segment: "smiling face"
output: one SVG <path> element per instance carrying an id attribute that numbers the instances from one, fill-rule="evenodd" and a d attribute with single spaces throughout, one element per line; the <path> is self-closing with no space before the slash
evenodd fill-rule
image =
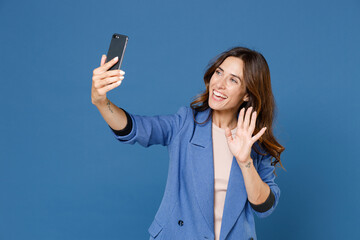
<path id="1" fill-rule="evenodd" d="M 230 56 L 225 59 L 221 64 L 215 71 L 212 76 L 210 80 L 209 87 L 209 95 L 208 104 L 213 110 L 229 112 L 236 113 L 243 101 L 247 101 L 248 97 L 246 93 L 246 89 L 245 84 L 243 80 L 243 75 L 244 63 L 241 59 L 236 57 Z"/>

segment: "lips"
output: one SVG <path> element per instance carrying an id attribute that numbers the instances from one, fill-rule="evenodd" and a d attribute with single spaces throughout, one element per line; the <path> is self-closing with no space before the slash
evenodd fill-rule
<path id="1" fill-rule="evenodd" d="M 224 94 L 214 89 L 213 91 L 213 95 L 214 95 L 219 98 L 227 99 L 228 97 Z"/>
<path id="2" fill-rule="evenodd" d="M 221 102 L 226 100 L 227 99 L 227 96 L 215 90 L 214 89 L 211 95 L 211 99 L 216 102 Z M 225 96 L 226 98 L 224 98 Z"/>

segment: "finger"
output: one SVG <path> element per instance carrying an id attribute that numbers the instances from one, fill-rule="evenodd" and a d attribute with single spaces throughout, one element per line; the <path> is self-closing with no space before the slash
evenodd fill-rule
<path id="1" fill-rule="evenodd" d="M 100 74 L 96 74 L 93 76 L 93 80 L 103 80 L 109 77 L 113 77 L 116 76 L 120 77 L 125 75 L 125 72 L 121 70 L 110 70 Z"/>
<path id="2" fill-rule="evenodd" d="M 248 108 L 246 112 L 244 124 L 244 127 L 247 128 L 249 127 L 250 117 L 250 115 L 252 111 L 253 107 L 252 106 Z"/>
<path id="3" fill-rule="evenodd" d="M 114 58 L 108 62 L 101 66 L 95 69 L 93 73 L 96 74 L 100 74 L 107 71 L 109 69 L 118 61 L 118 57 L 116 57 Z"/>
<path id="4" fill-rule="evenodd" d="M 112 84 L 113 83 L 121 80 L 121 82 L 124 78 L 124 76 L 119 77 L 117 76 L 113 77 L 107 78 L 103 80 L 99 80 L 94 82 L 94 87 L 98 89 L 99 88 L 101 88 L 109 84 Z"/>
<path id="5" fill-rule="evenodd" d="M 252 114 L 251 121 L 249 129 L 249 131 L 252 137 L 252 135 L 255 129 L 256 123 L 257 112 L 255 110 Z"/>
<path id="6" fill-rule="evenodd" d="M 108 78 L 106 77 L 119 76 L 124 76 L 125 74 L 125 72 L 121 70 L 110 70 L 108 71 L 107 71 L 97 76 L 101 77 L 99 78 L 101 79 Z"/>
<path id="7" fill-rule="evenodd" d="M 233 139 L 232 134 L 230 130 L 230 128 L 226 128 L 225 131 L 225 135 L 228 141 L 231 142 Z"/>
<path id="8" fill-rule="evenodd" d="M 265 132 L 267 128 L 265 127 L 263 128 L 254 136 L 252 138 L 253 143 L 257 141 Z"/>
<path id="9" fill-rule="evenodd" d="M 103 53 L 101 60 L 100 66 L 103 66 L 105 63 L 107 56 L 104 54 Z"/>
<path id="10" fill-rule="evenodd" d="M 238 129 L 239 131 L 241 127 L 242 129 L 243 123 L 243 121 L 245 108 L 242 108 L 239 114 L 238 119 Z"/>
<path id="11" fill-rule="evenodd" d="M 99 94 L 102 95 L 106 94 L 109 91 L 121 85 L 122 81 L 121 79 L 120 81 L 118 81 L 114 83 L 108 85 L 98 90 Z"/>

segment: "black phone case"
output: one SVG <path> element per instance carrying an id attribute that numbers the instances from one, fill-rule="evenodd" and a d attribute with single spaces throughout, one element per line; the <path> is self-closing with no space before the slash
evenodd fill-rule
<path id="1" fill-rule="evenodd" d="M 118 70 L 120 69 L 123 58 L 128 40 L 128 36 L 120 34 L 114 33 L 112 36 L 112 37 L 107 55 L 106 62 L 110 61 L 111 60 L 117 56 L 119 57 L 119 59 L 116 64 L 115 64 L 108 70 Z"/>

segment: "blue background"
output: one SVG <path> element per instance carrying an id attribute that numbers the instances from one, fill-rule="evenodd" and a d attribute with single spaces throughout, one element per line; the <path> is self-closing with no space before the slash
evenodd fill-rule
<path id="1" fill-rule="evenodd" d="M 218 54 L 232 47 L 241 45 L 261 52 L 267 60 L 271 70 L 272 84 L 278 110 L 275 122 L 275 135 L 286 150 L 281 156 L 286 171 L 279 169 L 277 181 L 282 192 L 277 210 L 268 218 L 256 220 L 258 239 L 353 239 L 360 235 L 358 224 L 360 194 L 359 183 L 359 111 L 360 3 L 355 1 L 126 1 L 0 1 L 1 108 L 0 129 L 0 239 L 148 239 L 148 228 L 160 204 L 166 183 L 168 163 L 167 148 L 160 146 L 144 148 L 139 145 L 125 145 L 116 140 L 95 106 L 90 101 L 92 70 L 100 65 L 101 54 L 106 54 L 113 32 L 126 34 L 130 37 L 122 68 L 126 73 L 123 84 L 108 94 L 108 98 L 115 104 L 134 114 L 146 115 L 173 114 L 183 105 L 189 105 L 193 97 L 204 89 L 202 77 L 209 61 Z"/>

